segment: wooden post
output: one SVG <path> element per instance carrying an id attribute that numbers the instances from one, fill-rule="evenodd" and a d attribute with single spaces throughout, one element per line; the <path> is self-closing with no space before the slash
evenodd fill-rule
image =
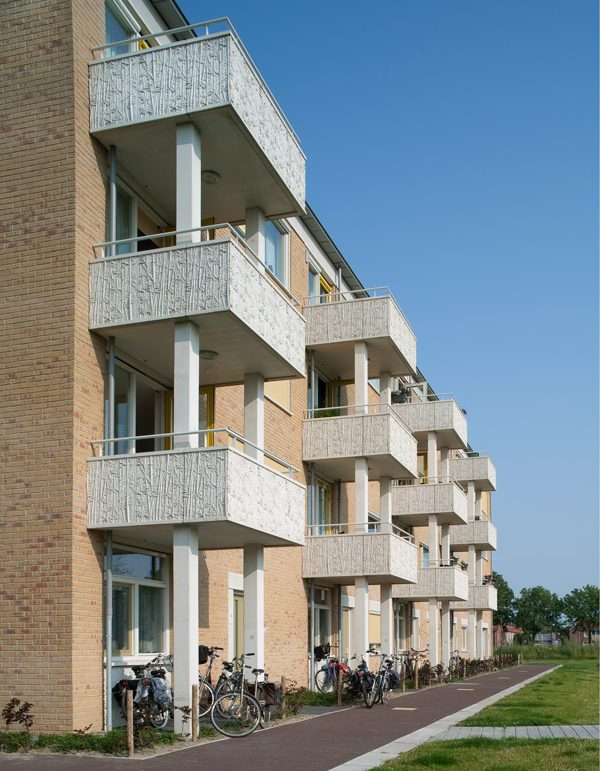
<path id="1" fill-rule="evenodd" d="M 286 692 L 286 678 L 282 674 L 281 679 L 281 688 L 282 692 L 281 709 L 281 714 L 283 718 L 285 716 L 286 706 L 286 700 L 285 696 Z"/>
<path id="2" fill-rule="evenodd" d="M 406 684 L 405 686 L 406 680 L 406 666 L 403 662 L 401 669 L 402 677 L 402 692 L 404 695 L 406 688 Z"/>
<path id="3" fill-rule="evenodd" d="M 192 684 L 192 704 L 191 727 L 191 740 L 195 742 L 198 738 L 199 720 L 199 693 L 198 684 Z"/>
<path id="4" fill-rule="evenodd" d="M 133 720 L 133 691 L 127 688 L 126 695 L 126 727 L 127 749 L 128 758 L 134 757 L 134 734 L 133 727 L 134 729 Z"/>
<path id="5" fill-rule="evenodd" d="M 418 664 L 418 659 L 415 659 L 414 670 L 414 689 L 418 691 L 418 671 L 419 673 Z"/>
<path id="6" fill-rule="evenodd" d="M 463 659 L 463 679 L 466 679 L 466 674 L 467 660 L 465 659 Z"/>
<path id="7" fill-rule="evenodd" d="M 341 707 L 342 701 L 343 679 L 343 675 L 342 671 L 338 667 L 337 672 L 337 705 Z"/>

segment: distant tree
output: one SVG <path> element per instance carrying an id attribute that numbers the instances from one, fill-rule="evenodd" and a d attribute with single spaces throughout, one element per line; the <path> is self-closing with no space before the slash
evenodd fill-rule
<path id="1" fill-rule="evenodd" d="M 562 615 L 562 603 L 556 594 L 541 586 L 522 589 L 520 595 L 515 601 L 515 623 L 523 629 L 523 635 L 527 642 L 533 642 L 538 633 L 546 631 L 559 631 L 563 630 Z"/>
<path id="2" fill-rule="evenodd" d="M 492 579 L 497 591 L 497 610 L 493 612 L 493 625 L 499 625 L 502 631 L 502 644 L 505 644 L 505 633 L 508 625 L 514 622 L 515 616 L 515 611 L 514 604 L 515 596 L 513 591 L 500 573 L 492 572 Z"/>
<path id="3" fill-rule="evenodd" d="M 593 585 L 587 585 L 579 589 L 575 589 L 563 598 L 563 611 L 570 628 L 575 630 L 587 632 L 589 642 L 591 645 L 592 631 L 600 627 L 600 591 L 598 587 Z"/>

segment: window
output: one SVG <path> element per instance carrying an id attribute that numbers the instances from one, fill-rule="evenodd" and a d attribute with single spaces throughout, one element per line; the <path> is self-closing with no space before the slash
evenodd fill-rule
<path id="1" fill-rule="evenodd" d="M 380 613 L 369 613 L 369 648 L 380 648 L 381 644 L 381 632 Z"/>
<path id="2" fill-rule="evenodd" d="M 411 620 L 411 647 L 418 650 L 420 646 L 420 624 L 419 611 L 413 609 L 413 614 Z"/>
<path id="3" fill-rule="evenodd" d="M 237 657 L 242 656 L 244 644 L 244 599 L 243 592 L 233 592 L 233 657 Z"/>
<path id="4" fill-rule="evenodd" d="M 278 381 L 269 381 L 264 384 L 264 393 L 267 398 L 288 412 L 291 412 L 291 380 L 280 380 Z"/>
<path id="5" fill-rule="evenodd" d="M 463 625 L 462 627 L 461 625 L 461 650 L 463 651 L 467 650 L 468 645 L 467 642 L 467 626 Z"/>
<path id="6" fill-rule="evenodd" d="M 166 582 L 167 559 L 165 555 L 121 549 L 115 549 L 113 556 L 113 604 L 112 649 L 114 656 L 130 656 L 163 652 L 166 646 L 165 631 L 167 624 L 167 605 Z"/>
<path id="7" fill-rule="evenodd" d="M 200 387 L 199 406 L 199 425 L 198 427 L 201 431 L 214 428 L 214 409 L 215 391 L 214 386 Z M 203 435 L 201 442 L 202 446 L 214 446 L 214 433 Z"/>
<path id="8" fill-rule="evenodd" d="M 288 235 L 287 231 L 281 223 L 269 220 L 265 224 L 265 263 L 268 270 L 285 286 L 287 286 Z"/>
<path id="9" fill-rule="evenodd" d="M 369 533 L 378 533 L 380 529 L 381 520 L 379 515 L 373 512 L 369 511 L 368 514 L 368 524 L 367 528 Z"/>
<path id="10" fill-rule="evenodd" d="M 429 547 L 423 544 L 419 544 L 419 567 L 425 568 L 429 567 Z"/>
<path id="11" fill-rule="evenodd" d="M 134 20 L 119 0 L 108 0 L 105 4 L 105 29 L 106 43 L 120 42 L 134 37 L 139 31 Z M 134 50 L 132 42 L 118 46 L 112 46 L 109 50 L 109 56 L 115 56 L 128 53 Z"/>
<path id="12" fill-rule="evenodd" d="M 407 605 L 395 602 L 394 605 L 394 616 L 395 638 L 395 651 L 406 650 L 406 615 Z"/>
<path id="13" fill-rule="evenodd" d="M 309 266 L 308 279 L 308 305 L 319 304 L 320 287 L 319 278 L 319 273 L 311 266 Z"/>
<path id="14" fill-rule="evenodd" d="M 314 522 L 316 535 L 323 535 L 328 533 L 330 528 L 326 527 L 331 524 L 331 485 L 317 478 L 316 482 Z"/>
<path id="15" fill-rule="evenodd" d="M 330 641 L 331 627 L 330 590 L 319 587 L 314 587 L 314 623 L 312 648 Z M 309 604 L 309 630 L 311 625 L 311 609 Z"/>
<path id="16" fill-rule="evenodd" d="M 321 274 L 319 277 L 319 303 L 325 303 L 330 301 L 330 296 L 332 289 L 331 285 L 327 281 Z"/>

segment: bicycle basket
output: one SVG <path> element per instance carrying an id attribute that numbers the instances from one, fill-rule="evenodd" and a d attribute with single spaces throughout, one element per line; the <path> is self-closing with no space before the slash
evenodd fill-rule
<path id="1" fill-rule="evenodd" d="M 202 645 L 198 645 L 198 661 L 199 665 L 205 664 L 208 660 L 209 656 L 209 650 L 208 646 Z"/>
<path id="2" fill-rule="evenodd" d="M 331 647 L 329 643 L 324 643 L 326 644 L 316 646 L 314 649 L 314 657 L 317 662 L 323 659 L 330 653 Z"/>

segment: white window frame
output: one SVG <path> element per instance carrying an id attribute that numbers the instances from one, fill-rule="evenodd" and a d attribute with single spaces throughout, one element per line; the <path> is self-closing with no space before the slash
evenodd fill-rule
<path id="1" fill-rule="evenodd" d="M 228 573 L 228 659 L 230 660 L 234 657 L 235 647 L 234 637 L 235 627 L 235 607 L 234 598 L 236 594 L 244 596 L 244 587 L 243 574 L 233 573 Z"/>
<path id="2" fill-rule="evenodd" d="M 137 590 L 133 591 L 132 602 L 132 645 L 133 653 L 122 655 L 112 653 L 113 666 L 127 666 L 145 663 L 156 654 L 161 653 L 170 654 L 169 644 L 170 594 L 170 558 L 168 554 L 135 547 L 125 544 L 114 543 L 114 550 L 159 557 L 164 559 L 165 581 L 158 581 L 147 579 L 137 579 L 113 573 L 112 584 L 140 586 L 141 585 L 163 589 L 163 612 L 162 651 L 139 653 L 139 594 Z"/>
<path id="3" fill-rule="evenodd" d="M 290 227 L 282 220 L 276 219 L 266 220 L 273 224 L 280 233 L 282 237 L 281 241 L 282 255 L 282 264 L 283 276 L 279 277 L 269 269 L 265 263 L 265 268 L 274 279 L 287 291 L 289 291 L 290 277 Z"/>
<path id="4" fill-rule="evenodd" d="M 464 651 L 468 650 L 468 627 L 466 623 L 462 621 L 461 626 L 461 630 L 460 651 Z"/>

